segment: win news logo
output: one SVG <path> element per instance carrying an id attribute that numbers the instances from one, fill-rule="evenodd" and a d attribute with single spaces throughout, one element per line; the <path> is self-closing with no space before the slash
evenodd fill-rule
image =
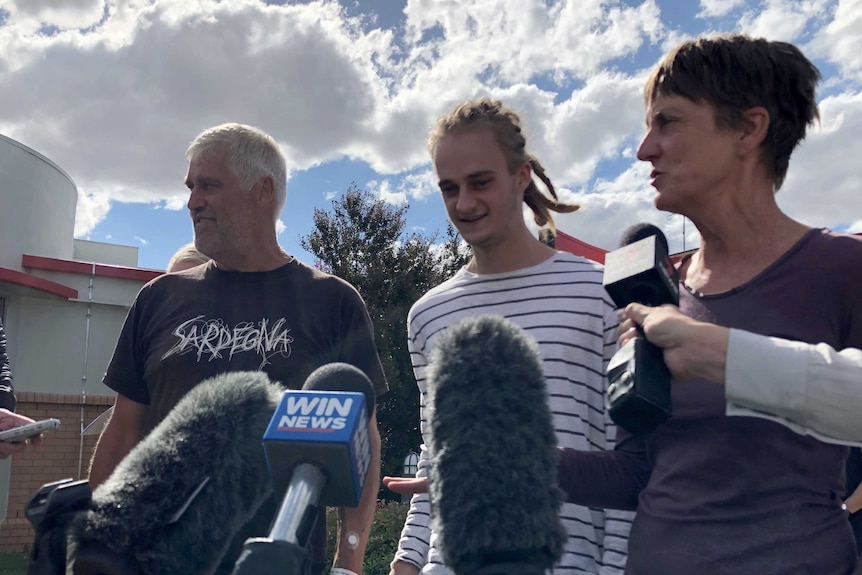
<path id="1" fill-rule="evenodd" d="M 353 397 L 342 398 L 330 396 L 319 397 L 299 396 L 301 397 L 287 396 L 286 414 L 282 416 L 276 429 L 281 432 L 332 432 L 344 429 L 353 405 Z"/>

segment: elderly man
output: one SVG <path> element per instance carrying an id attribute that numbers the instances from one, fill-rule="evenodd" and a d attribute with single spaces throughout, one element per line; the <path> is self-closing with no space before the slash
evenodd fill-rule
<path id="1" fill-rule="evenodd" d="M 123 457 L 165 417 L 187 391 L 203 380 L 223 372 L 259 369 L 289 388 L 300 388 L 309 374 L 321 365 L 338 361 L 353 364 L 367 374 L 379 395 L 388 389 L 374 343 L 372 326 L 364 304 L 355 289 L 344 281 L 303 264 L 283 251 L 277 243 L 276 223 L 285 201 L 286 171 L 283 154 L 272 137 L 253 127 L 228 123 L 202 132 L 185 153 L 190 163 L 185 183 L 190 192 L 188 206 L 194 227 L 196 249 L 212 258 L 207 264 L 157 278 L 143 288 L 131 308 L 103 382 L 119 393 L 113 414 L 100 439 L 91 466 L 90 481 L 94 488 L 106 479 Z M 359 574 L 375 505 L 379 474 L 380 440 L 375 419 L 369 423 L 374 457 L 359 508 L 343 510 L 335 566 Z M 224 558 L 223 569 L 230 569 L 246 536 L 265 535 L 276 507 L 269 505 L 241 535 Z M 312 542 L 315 573 L 324 572 L 325 522 L 322 512 Z M 214 339 L 205 335 L 214 331 L 227 336 Z"/>

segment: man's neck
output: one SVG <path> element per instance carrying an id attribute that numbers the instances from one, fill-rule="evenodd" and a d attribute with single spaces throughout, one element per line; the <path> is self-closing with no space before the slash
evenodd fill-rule
<path id="1" fill-rule="evenodd" d="M 292 262 L 295 259 L 278 248 L 276 252 L 272 250 L 249 252 L 231 257 L 214 260 L 216 267 L 224 271 L 239 272 L 262 272 L 271 271 Z"/>
<path id="2" fill-rule="evenodd" d="M 468 272 L 484 275 L 510 272 L 535 266 L 545 261 L 556 253 L 554 249 L 540 242 L 531 236 L 527 236 L 525 240 L 513 245 L 498 245 L 487 248 L 480 246 L 473 246 L 473 257 L 466 267 Z"/>

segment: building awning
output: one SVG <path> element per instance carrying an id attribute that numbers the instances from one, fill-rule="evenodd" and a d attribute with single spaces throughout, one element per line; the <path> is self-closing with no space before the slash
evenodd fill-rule
<path id="1" fill-rule="evenodd" d="M 78 291 L 68 286 L 30 274 L 6 268 L 0 267 L 0 282 L 6 283 L 16 287 L 25 292 L 33 290 L 66 299 L 78 299 Z"/>
<path id="2" fill-rule="evenodd" d="M 38 256 L 23 254 L 22 259 L 22 267 L 27 268 L 84 275 L 91 275 L 136 281 L 147 282 L 165 273 L 159 270 L 121 266 Z"/>

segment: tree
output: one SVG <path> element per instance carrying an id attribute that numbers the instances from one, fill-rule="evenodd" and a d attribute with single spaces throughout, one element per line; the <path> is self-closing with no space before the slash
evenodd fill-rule
<path id="1" fill-rule="evenodd" d="M 413 373 L 407 346 L 406 320 L 410 306 L 427 291 L 450 276 L 469 260 L 471 254 L 464 248 L 454 228 L 449 223 L 443 244 L 435 244 L 437 237 L 405 232 L 407 206 L 394 206 L 353 185 L 338 199 L 333 200 L 331 212 L 315 208 L 313 232 L 299 239 L 301 246 L 316 256 L 318 268 L 340 277 L 355 286 L 365 300 L 374 328 L 377 348 L 390 389 L 378 402 L 377 413 L 382 442 L 382 471 L 384 475 L 401 475 L 404 456 L 410 451 L 417 449 L 421 441 L 419 430 L 419 393 Z"/>

